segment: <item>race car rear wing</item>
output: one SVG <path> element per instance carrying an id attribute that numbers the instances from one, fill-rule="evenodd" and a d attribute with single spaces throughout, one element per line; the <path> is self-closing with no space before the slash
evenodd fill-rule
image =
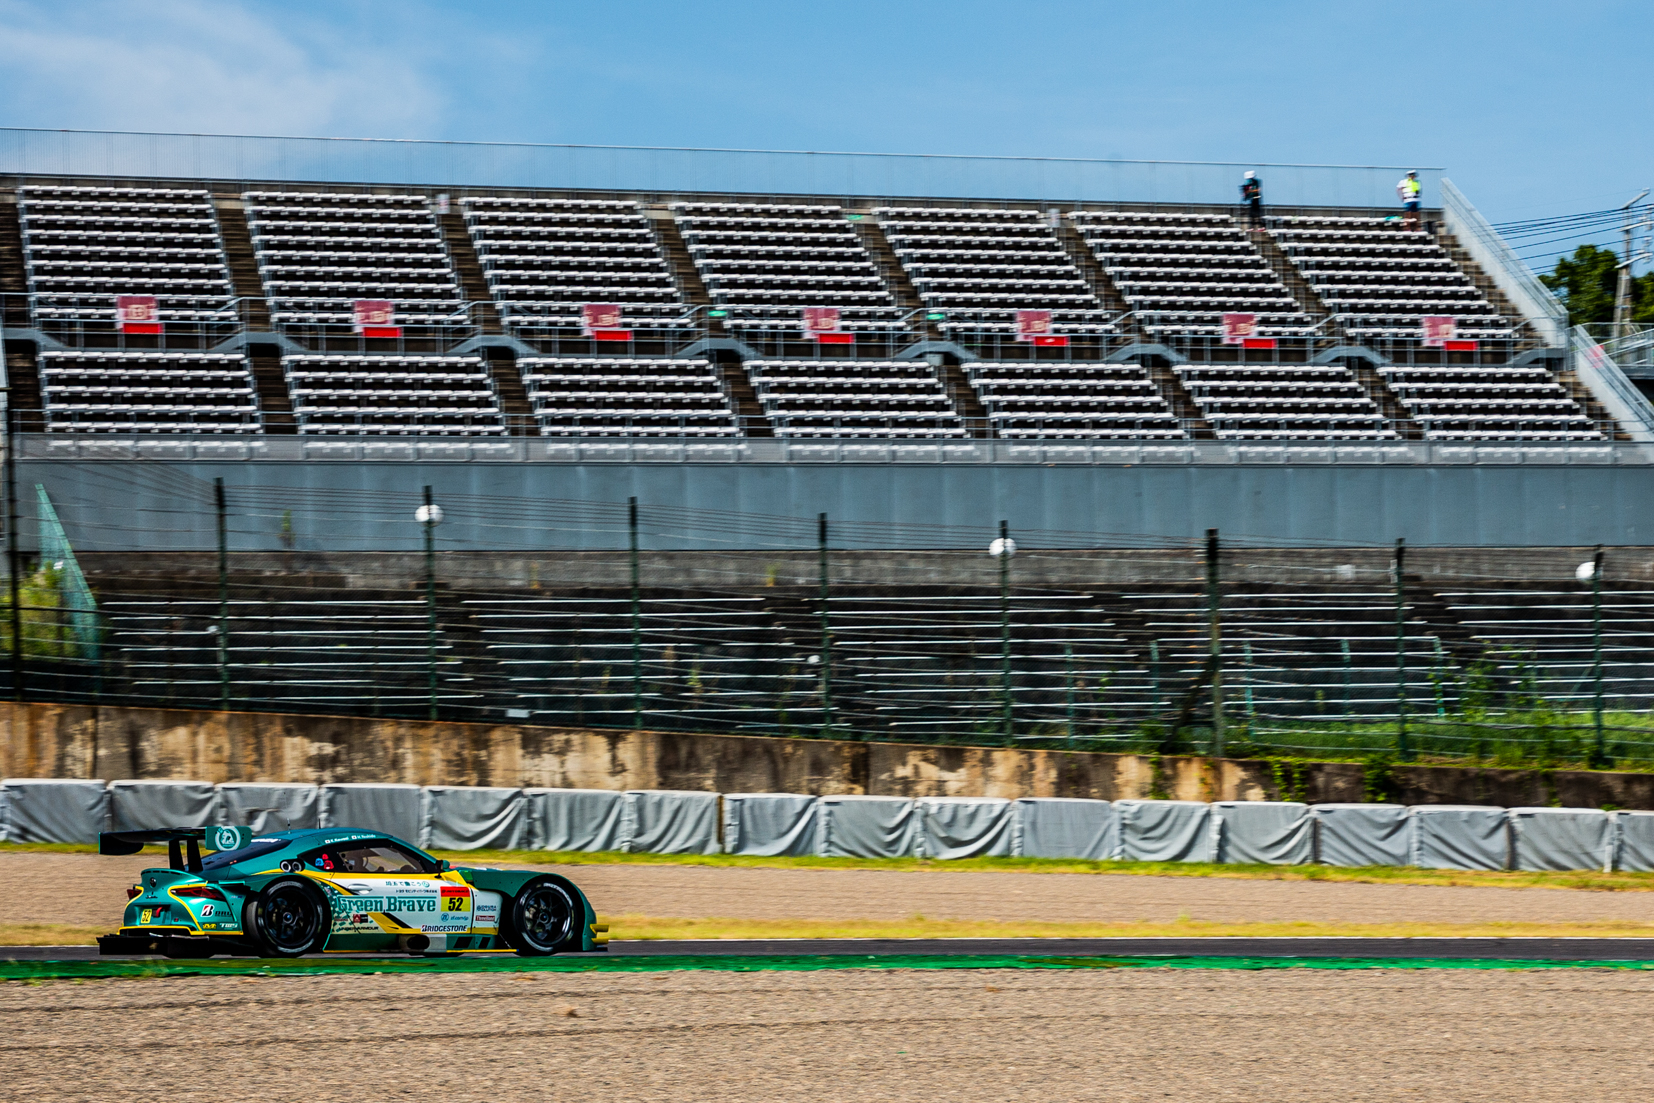
<path id="1" fill-rule="evenodd" d="M 204 844 L 207 849 L 218 851 L 237 849 L 250 843 L 253 835 L 250 827 L 214 827 L 202 828 L 177 828 L 106 832 L 99 834 L 99 853 L 106 855 L 129 855 L 139 853 L 145 845 L 165 842 L 168 846 L 170 868 L 188 872 L 202 872 L 201 848 Z"/>

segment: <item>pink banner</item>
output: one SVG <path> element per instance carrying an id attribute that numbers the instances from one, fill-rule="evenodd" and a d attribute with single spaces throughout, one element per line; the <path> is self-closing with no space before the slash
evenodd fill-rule
<path id="1" fill-rule="evenodd" d="M 1048 343 L 1038 340 L 1051 336 L 1052 322 L 1052 310 L 1016 310 L 1015 321 L 1015 340 L 1019 342 Z"/>
<path id="2" fill-rule="evenodd" d="M 393 302 L 386 300 L 355 300 L 353 304 L 353 326 L 359 332 L 372 328 L 391 327 L 395 325 L 395 311 Z"/>
<path id="3" fill-rule="evenodd" d="M 1221 317 L 1222 334 L 1221 343 L 1228 345 L 1243 345 L 1249 339 L 1255 336 L 1257 328 L 1256 315 L 1252 313 L 1224 313 Z"/>
<path id="4" fill-rule="evenodd" d="M 122 295 L 116 297 L 116 316 L 118 325 L 122 332 L 157 334 L 163 332 L 156 296 Z"/>
<path id="5" fill-rule="evenodd" d="M 622 309 L 618 304 L 585 304 L 581 306 L 582 332 L 589 335 L 601 330 L 615 330 L 623 328 Z"/>
<path id="6" fill-rule="evenodd" d="M 841 313 L 838 307 L 803 307 L 802 312 L 802 328 L 805 336 L 818 338 L 827 334 L 837 334 L 841 332 Z"/>
<path id="7" fill-rule="evenodd" d="M 1420 319 L 1423 347 L 1443 347 L 1456 339 L 1456 318 L 1448 316 L 1425 316 Z"/>

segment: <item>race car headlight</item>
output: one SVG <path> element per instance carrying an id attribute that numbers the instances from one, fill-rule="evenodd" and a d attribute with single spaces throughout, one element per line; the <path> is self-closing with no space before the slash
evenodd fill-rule
<path id="1" fill-rule="evenodd" d="M 209 899 L 219 901 L 227 901 L 222 891 L 215 887 L 208 885 L 191 885 L 172 889 L 172 893 L 175 897 Z"/>

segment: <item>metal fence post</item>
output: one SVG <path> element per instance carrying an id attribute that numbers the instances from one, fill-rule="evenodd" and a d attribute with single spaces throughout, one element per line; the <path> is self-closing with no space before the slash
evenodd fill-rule
<path id="1" fill-rule="evenodd" d="M 1594 729 L 1594 750 L 1592 766 L 1604 768 L 1610 764 L 1606 751 L 1603 708 L 1602 613 L 1601 584 L 1604 555 L 1603 546 L 1597 545 L 1592 562 L 1593 709 Z"/>
<path id="2" fill-rule="evenodd" d="M 1397 731 L 1396 749 L 1398 757 L 1403 760 L 1410 760 L 1412 756 L 1407 733 L 1407 706 L 1406 603 L 1403 572 L 1406 548 L 1404 538 L 1397 538 L 1393 558 L 1397 687 L 1396 691 Z"/>
<path id="3" fill-rule="evenodd" d="M 1002 705 L 1002 735 L 1008 746 L 1014 741 L 1014 705 L 1012 683 L 1010 615 L 1010 563 L 1013 548 L 1008 535 L 1008 521 L 1001 520 L 999 530 L 999 555 L 1002 661 L 1001 683 Z"/>
<path id="4" fill-rule="evenodd" d="M 226 497 L 222 476 L 214 478 L 214 490 L 216 510 L 219 590 L 218 647 L 218 661 L 220 688 L 220 707 L 222 711 L 229 711 L 230 681 L 228 662 L 228 585 L 227 552 Z"/>
<path id="5" fill-rule="evenodd" d="M 822 722 L 821 733 L 823 738 L 830 738 L 833 728 L 831 689 L 832 665 L 832 650 L 829 609 L 830 586 L 828 548 L 828 515 L 824 512 L 818 515 L 818 545 L 820 600 L 821 604 L 820 621 L 821 634 L 819 662 L 821 667 L 820 682 L 822 705 Z"/>
<path id="6" fill-rule="evenodd" d="M 436 513 L 433 506 L 431 486 L 427 485 L 423 488 L 424 504 L 424 536 L 428 632 L 428 663 L 429 719 L 435 721 L 438 717 L 438 698 L 437 640 L 438 628 L 434 549 L 434 530 L 436 522 Z"/>
<path id="7" fill-rule="evenodd" d="M 1219 531 L 1213 527 L 1206 532 L 1206 561 L 1209 650 L 1208 662 L 1211 669 L 1212 740 L 1210 754 L 1216 758 L 1224 754 L 1225 732 L 1220 601 L 1220 554 Z"/>
<path id="8" fill-rule="evenodd" d="M 10 579 L 11 624 L 12 634 L 11 672 L 14 700 L 21 702 L 25 700 L 24 684 L 25 660 L 21 600 L 20 555 L 18 543 L 18 502 L 16 490 L 16 412 L 8 394 L 6 413 L 5 468 L 7 518 L 6 522 L 8 566 Z"/>
<path id="9" fill-rule="evenodd" d="M 628 502 L 629 549 L 631 600 L 631 640 L 633 695 L 633 727 L 640 730 L 643 726 L 643 697 L 641 631 L 640 584 L 638 537 L 638 510 L 636 497 L 629 497 Z"/>
<path id="10" fill-rule="evenodd" d="M 1075 692 L 1076 688 L 1073 667 L 1074 660 L 1072 643 L 1064 643 L 1066 697 L 1066 741 L 1071 747 L 1075 737 Z"/>

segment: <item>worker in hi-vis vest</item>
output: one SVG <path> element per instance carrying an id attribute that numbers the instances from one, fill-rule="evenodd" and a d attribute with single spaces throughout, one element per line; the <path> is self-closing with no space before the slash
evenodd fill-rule
<path id="1" fill-rule="evenodd" d="M 1242 200 L 1248 205 L 1250 226 L 1254 229 L 1262 229 L 1263 223 L 1261 197 L 1261 182 L 1252 170 L 1245 173 L 1243 182 L 1240 186 Z"/>
<path id="2" fill-rule="evenodd" d="M 1419 229 L 1419 215 L 1422 187 L 1416 170 L 1410 170 L 1397 185 L 1397 193 L 1403 204 L 1404 216 L 1404 224 L 1407 229 L 1414 230 Z"/>

